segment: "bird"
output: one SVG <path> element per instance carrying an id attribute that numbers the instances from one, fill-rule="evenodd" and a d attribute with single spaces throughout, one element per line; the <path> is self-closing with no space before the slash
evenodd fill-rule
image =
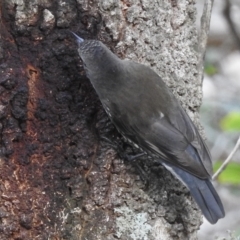
<path id="1" fill-rule="evenodd" d="M 210 154 L 208 149 L 198 130 L 175 96 L 157 73 L 147 66 L 130 60 L 121 59 L 117 56 L 105 45 L 101 41 L 95 40 L 85 40 L 73 32 L 78 44 L 78 52 L 83 62 L 84 68 L 87 76 L 94 88 L 107 114 L 115 126 L 122 136 L 135 146 L 137 146 L 151 156 L 157 157 L 161 163 L 165 167 L 187 187 L 205 217 L 211 224 L 215 224 L 217 221 L 225 216 L 224 208 L 220 198 L 212 184 L 212 163 Z"/>

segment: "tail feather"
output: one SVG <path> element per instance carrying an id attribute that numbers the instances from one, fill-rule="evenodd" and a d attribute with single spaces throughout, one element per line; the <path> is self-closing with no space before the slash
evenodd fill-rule
<path id="1" fill-rule="evenodd" d="M 221 201 L 217 193 L 212 184 L 210 179 L 201 179 L 194 176 L 186 172 L 179 168 L 173 166 L 167 165 L 166 167 L 184 183 L 190 191 L 191 194 L 200 208 L 202 212 L 205 217 L 211 224 L 215 224 L 219 219 L 224 217 L 225 215 L 224 209 Z"/>

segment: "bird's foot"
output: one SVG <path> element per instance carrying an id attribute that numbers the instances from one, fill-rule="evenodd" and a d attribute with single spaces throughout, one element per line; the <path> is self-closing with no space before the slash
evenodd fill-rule
<path id="1" fill-rule="evenodd" d="M 142 181 L 143 181 L 146 187 L 148 184 L 148 177 L 146 173 L 140 164 L 137 160 L 147 154 L 145 152 L 137 153 L 128 153 L 124 147 L 123 144 L 118 143 L 117 141 L 113 141 L 109 138 L 106 136 L 101 136 L 101 138 L 105 143 L 116 151 L 120 158 L 134 166 L 134 167 L 137 171 Z M 127 148 L 128 147 L 131 145 L 127 144 Z"/>

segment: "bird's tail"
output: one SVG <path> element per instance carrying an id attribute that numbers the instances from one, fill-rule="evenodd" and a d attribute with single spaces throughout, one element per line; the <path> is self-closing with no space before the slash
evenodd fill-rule
<path id="1" fill-rule="evenodd" d="M 214 188 L 210 179 L 201 179 L 194 176 L 186 172 L 179 168 L 172 166 L 164 164 L 167 168 L 168 169 L 182 181 L 190 191 L 191 194 L 194 199 L 200 208 L 202 212 L 205 217 L 211 224 L 215 224 L 219 219 L 224 217 L 225 215 L 224 209 L 221 201 L 215 189 Z"/>

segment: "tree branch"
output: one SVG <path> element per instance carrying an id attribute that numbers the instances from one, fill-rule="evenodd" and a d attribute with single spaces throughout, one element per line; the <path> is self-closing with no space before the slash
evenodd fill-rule
<path id="1" fill-rule="evenodd" d="M 203 66 L 204 66 L 203 62 L 206 50 L 207 43 L 209 30 L 210 28 L 210 22 L 213 4 L 214 0 L 205 0 L 203 12 L 201 19 L 201 25 L 198 42 L 199 48 L 198 47 L 199 53 L 198 71 L 199 73 L 199 82 L 202 82 L 203 76 Z"/>
<path id="2" fill-rule="evenodd" d="M 236 152 L 238 149 L 240 145 L 240 136 L 234 148 L 231 153 L 230 153 L 228 157 L 217 171 L 213 176 L 212 178 L 213 180 L 216 179 L 227 166 L 228 164 L 231 160 L 233 156 Z"/>
<path id="3" fill-rule="evenodd" d="M 226 0 L 225 9 L 224 7 L 223 13 L 229 26 L 236 43 L 237 46 L 240 51 L 240 38 L 233 22 L 231 18 L 231 5 L 230 0 Z"/>

